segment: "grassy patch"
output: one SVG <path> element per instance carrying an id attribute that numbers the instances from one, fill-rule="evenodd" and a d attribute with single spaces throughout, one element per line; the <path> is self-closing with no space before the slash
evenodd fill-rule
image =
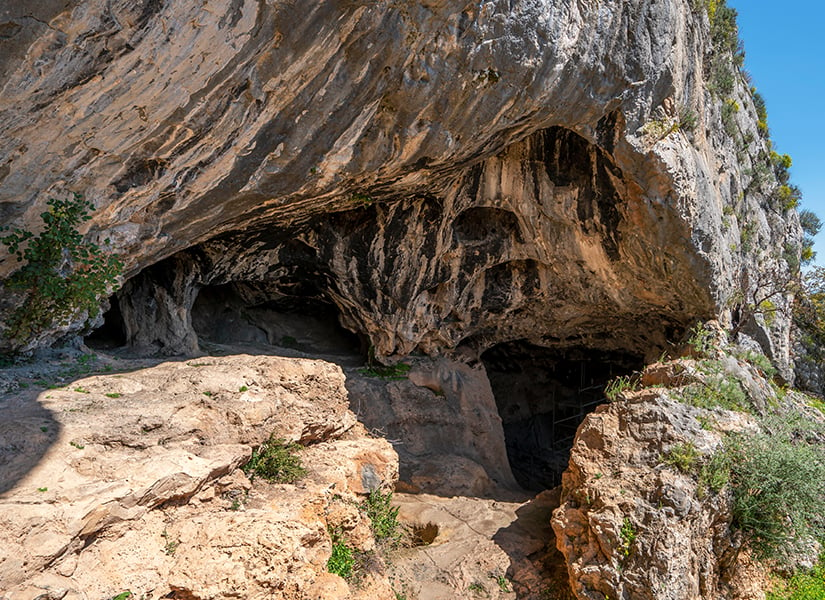
<path id="1" fill-rule="evenodd" d="M 372 490 L 366 500 L 362 503 L 361 508 L 371 521 L 373 533 L 377 541 L 396 545 L 402 537 L 401 528 L 397 518 L 399 508 L 391 506 L 392 492 L 382 493 L 380 489 Z"/>
<path id="2" fill-rule="evenodd" d="M 358 370 L 359 373 L 366 376 L 381 378 L 387 380 L 396 380 L 405 379 L 412 367 L 405 363 L 396 363 L 398 364 L 388 366 L 377 364 L 372 364 Z"/>
<path id="3" fill-rule="evenodd" d="M 807 401 L 808 405 L 819 410 L 825 415 L 825 400 L 815 397 L 807 396 Z"/>
<path id="4" fill-rule="evenodd" d="M 751 406 L 747 396 L 739 383 L 734 377 L 724 376 L 708 382 L 692 384 L 684 388 L 677 393 L 678 398 L 685 403 L 701 408 L 709 409 L 720 408 L 743 412 L 750 412 Z"/>
<path id="5" fill-rule="evenodd" d="M 619 399 L 623 392 L 628 391 L 632 391 L 636 389 L 636 382 L 629 376 L 619 376 L 612 380 L 605 386 L 604 393 L 605 398 L 611 402 L 614 402 Z"/>
<path id="6" fill-rule="evenodd" d="M 797 573 L 788 579 L 779 581 L 767 595 L 766 600 L 825 600 L 825 553 L 820 558 L 819 564 L 814 569 Z"/>
<path id="7" fill-rule="evenodd" d="M 290 443 L 283 439 L 270 437 L 270 439 L 253 451 L 250 461 L 242 467 L 244 471 L 250 478 L 259 477 L 275 483 L 294 483 L 304 477 L 307 473 L 297 453 L 302 447 L 295 443 Z"/>

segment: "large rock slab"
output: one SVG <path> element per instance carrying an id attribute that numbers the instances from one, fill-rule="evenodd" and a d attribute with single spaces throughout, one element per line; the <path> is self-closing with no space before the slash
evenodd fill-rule
<path id="1" fill-rule="evenodd" d="M 156 598 L 172 593 L 181 598 L 304 598 L 315 585 L 341 592 L 321 598 L 351 597 L 345 581 L 330 582 L 326 567 L 332 546 L 327 513 L 332 502 L 358 503 L 357 495 L 392 483 L 398 475 L 397 457 L 387 441 L 369 437 L 349 409 L 344 374 L 339 366 L 316 360 L 238 355 L 167 363 L 78 379 L 67 386 L 30 395 L 26 389 L 4 395 L 0 477 L 5 489 L 0 498 L 0 588 L 12 599 L 110 597 L 126 590 Z M 300 455 L 309 473 L 296 485 L 251 481 L 237 468 L 249 459 L 253 448 L 272 435 L 308 446 Z M 372 598 L 393 598 L 387 580 L 378 572 Z M 20 461 L 22 452 L 37 449 L 36 459 Z"/>

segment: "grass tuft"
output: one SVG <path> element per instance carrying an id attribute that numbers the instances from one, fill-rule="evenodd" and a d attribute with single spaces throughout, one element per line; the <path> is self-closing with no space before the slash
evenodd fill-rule
<path id="1" fill-rule="evenodd" d="M 307 470 L 302 465 L 300 457 L 296 454 L 302 447 L 295 443 L 290 443 L 283 439 L 270 437 L 270 439 L 253 451 L 250 461 L 241 468 L 250 478 L 259 477 L 275 483 L 294 483 L 302 478 L 307 474 Z"/>

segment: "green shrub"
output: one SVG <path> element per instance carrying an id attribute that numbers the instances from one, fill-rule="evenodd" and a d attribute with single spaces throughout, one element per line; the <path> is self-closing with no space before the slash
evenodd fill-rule
<path id="1" fill-rule="evenodd" d="M 773 378 L 777 371 L 776 367 L 773 365 L 768 357 L 761 353 L 749 350 L 747 350 L 736 353 L 736 357 L 750 364 L 762 372 L 767 379 Z"/>
<path id="2" fill-rule="evenodd" d="M 349 580 L 353 575 L 355 564 L 355 558 L 352 549 L 347 545 L 341 532 L 337 530 L 332 530 L 330 534 L 332 538 L 332 551 L 330 557 L 327 562 L 327 568 L 328 572 L 335 574 L 347 580 Z"/>
<path id="3" fill-rule="evenodd" d="M 746 434 L 729 437 L 727 444 L 733 493 L 733 525 L 745 533 L 758 558 L 782 560 L 814 538 L 821 538 L 825 533 L 825 522 L 821 519 L 825 511 L 825 448 L 816 442 L 818 433 L 811 431 L 813 425 L 801 418 L 787 419 L 783 422 L 765 422 L 765 429 L 774 433 Z"/>
<path id="4" fill-rule="evenodd" d="M 637 537 L 637 533 L 628 517 L 624 517 L 620 532 L 620 545 L 619 550 L 623 557 L 629 557 L 633 544 Z"/>
<path id="5" fill-rule="evenodd" d="M 713 332 L 702 323 L 699 323 L 691 329 L 687 343 L 693 351 L 699 357 L 705 357 L 710 355 L 714 346 L 714 339 Z"/>
<path id="6" fill-rule="evenodd" d="M 6 337 L 20 344 L 24 344 L 56 324 L 63 324 L 85 310 L 92 319 L 99 313 L 99 298 L 113 288 L 124 265 L 117 256 L 106 254 L 95 243 L 85 242 L 77 229 L 81 223 L 90 219 L 89 212 L 93 205 L 76 192 L 71 199 L 50 198 L 47 202 L 48 210 L 40 215 L 44 225 L 43 230 L 38 234 L 18 228 L 2 227 L 0 231 L 11 231 L 1 238 L 0 242 L 25 265 L 6 280 L 5 285 L 10 289 L 25 293 L 25 302 L 6 319 Z"/>
<path id="7" fill-rule="evenodd" d="M 750 412 L 751 408 L 748 398 L 738 381 L 734 377 L 726 376 L 708 382 L 689 385 L 678 392 L 678 395 L 682 401 L 697 407 L 706 409 L 721 408 L 743 412 Z"/>
<path id="8" fill-rule="evenodd" d="M 400 541 L 401 537 L 401 528 L 397 518 L 399 508 L 391 506 L 392 492 L 382 493 L 380 489 L 376 489 L 371 491 L 366 500 L 362 503 L 361 507 L 364 512 L 370 519 L 374 536 L 378 541 L 384 541 L 394 545 Z"/>
<path id="9" fill-rule="evenodd" d="M 293 483 L 304 477 L 308 473 L 302 465 L 300 457 L 295 454 L 302 448 L 299 444 L 289 443 L 282 439 L 270 437 L 269 440 L 253 451 L 251 459 L 243 468 L 244 472 L 251 477 L 257 476 L 276 483 Z"/>
<path id="10" fill-rule="evenodd" d="M 825 600 L 825 553 L 820 558 L 819 564 L 811 570 L 797 573 L 787 580 L 779 583 L 768 594 L 765 600 Z"/>
<path id="11" fill-rule="evenodd" d="M 700 456 L 692 442 L 685 442 L 673 446 L 664 457 L 665 464 L 672 466 L 681 472 L 688 474 L 694 472 L 698 463 Z"/>
<path id="12" fill-rule="evenodd" d="M 729 136 L 734 137 L 738 134 L 738 128 L 735 119 L 735 115 L 739 112 L 740 108 L 737 102 L 731 99 L 727 99 L 723 104 L 721 114 L 723 125 Z"/>
<path id="13" fill-rule="evenodd" d="M 721 451 L 714 454 L 708 459 L 703 462 L 700 468 L 698 482 L 697 494 L 700 499 L 706 495 L 708 490 L 718 494 L 730 480 L 730 458 L 727 452 Z"/>

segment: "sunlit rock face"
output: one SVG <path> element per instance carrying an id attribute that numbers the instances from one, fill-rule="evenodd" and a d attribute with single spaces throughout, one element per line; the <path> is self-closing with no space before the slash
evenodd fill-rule
<path id="1" fill-rule="evenodd" d="M 87 0 L 0 8 L 0 68 L 4 82 L 0 99 L 0 221 L 35 228 L 47 195 L 79 191 L 96 202 L 89 239 L 108 239 L 127 264 L 120 306 L 131 344 L 168 353 L 192 352 L 198 343 L 189 316 L 201 285 L 256 281 L 274 298 L 309 295 L 336 307 L 345 326 L 367 337 L 379 356 L 465 352 L 475 357 L 494 344 L 519 339 L 550 347 L 598 347 L 645 355 L 657 352 L 696 318 L 726 315 L 751 271 L 786 267 L 783 249 L 799 247 L 797 217 L 767 207 L 766 190 L 751 181 L 763 150 L 746 85 L 736 84 L 738 141 L 720 127 L 720 101 L 705 89 L 710 44 L 707 17 L 686 0 L 579 2 L 548 0 L 399 3 L 322 1 L 301 5 L 278 1 L 188 2 Z M 760 340 L 781 367 L 788 362 L 787 320 L 780 316 Z M 80 320 L 35 341 L 44 344 L 80 327 Z M 697 116 L 696 129 L 672 127 L 687 110 Z M 0 274 L 8 276 L 17 263 L 3 259 Z"/>

